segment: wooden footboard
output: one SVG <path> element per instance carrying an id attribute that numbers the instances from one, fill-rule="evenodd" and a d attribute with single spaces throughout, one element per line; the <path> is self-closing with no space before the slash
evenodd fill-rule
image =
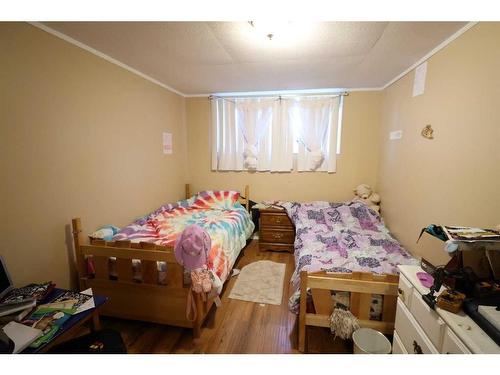
<path id="1" fill-rule="evenodd" d="M 330 291 L 343 291 L 350 292 L 350 310 L 358 319 L 360 326 L 372 328 L 384 333 L 392 333 L 394 329 L 395 314 L 399 279 L 398 275 L 379 275 L 368 273 L 354 272 L 350 274 L 344 273 L 328 273 L 324 272 L 310 273 L 301 271 L 299 325 L 299 351 L 304 352 L 306 348 L 306 326 L 330 327 L 329 319 L 334 307 Z M 382 321 L 370 320 L 370 308 L 373 293 L 383 295 Z M 311 291 L 315 311 L 307 311 L 307 293 L 308 287 Z"/>
<path id="2" fill-rule="evenodd" d="M 132 243 L 128 241 L 120 241 L 106 242 L 102 240 L 93 240 L 91 244 L 84 244 L 80 219 L 76 218 L 72 220 L 74 242 L 76 255 L 80 291 L 91 287 L 95 293 L 108 297 L 108 301 L 101 310 L 103 315 L 153 322 L 189 328 L 193 328 L 194 337 L 199 337 L 201 326 L 214 300 L 203 301 L 200 295 L 194 293 L 197 314 L 197 318 L 193 321 L 186 319 L 186 308 L 187 298 L 190 286 L 185 283 L 183 267 L 177 263 L 173 252 L 173 248 L 146 243 Z M 157 267 L 157 262 L 166 262 L 166 277 L 162 280 L 161 275 Z M 132 260 L 140 260 L 140 271 L 134 272 Z M 94 271 L 89 271 L 87 260 L 91 256 Z M 114 258 L 113 263 L 114 269 L 110 270 L 110 258 Z M 136 278 L 138 272 L 140 278 Z"/>

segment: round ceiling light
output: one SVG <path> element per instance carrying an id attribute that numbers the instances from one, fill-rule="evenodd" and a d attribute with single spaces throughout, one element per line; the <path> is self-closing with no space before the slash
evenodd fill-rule
<path id="1" fill-rule="evenodd" d="M 290 31 L 291 27 L 291 21 L 249 21 L 249 24 L 258 32 L 266 36 L 269 40 L 273 40 L 277 35 L 286 35 L 286 33 Z"/>

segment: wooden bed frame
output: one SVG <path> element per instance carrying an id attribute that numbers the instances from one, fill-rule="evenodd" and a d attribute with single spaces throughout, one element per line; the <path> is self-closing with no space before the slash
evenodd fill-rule
<path id="1" fill-rule="evenodd" d="M 333 310 L 333 302 L 331 296 L 331 290 L 350 292 L 350 311 L 356 316 L 361 327 L 369 327 L 384 333 L 393 334 L 398 290 L 399 275 L 380 275 L 369 273 L 356 272 L 350 273 L 333 273 L 321 272 L 309 273 L 303 270 L 300 274 L 300 299 L 299 322 L 299 351 L 306 352 L 306 326 L 330 327 L 330 316 Z M 382 321 L 369 320 L 372 294 L 383 294 Z M 307 294 L 307 288 L 310 288 L 314 306 L 313 311 L 308 311 Z"/>
<path id="2" fill-rule="evenodd" d="M 76 257 L 79 286 L 81 291 L 91 287 L 94 293 L 109 297 L 108 302 L 102 306 L 101 314 L 120 318 L 140 320 L 189 328 L 193 328 L 193 338 L 199 338 L 202 325 L 213 303 L 213 299 L 203 301 L 201 295 L 194 293 L 197 316 L 195 320 L 191 321 L 186 318 L 186 308 L 188 293 L 190 288 L 189 281 L 184 280 L 184 269 L 175 259 L 173 247 L 161 246 L 146 242 L 134 243 L 128 241 L 117 241 L 107 242 L 103 240 L 92 240 L 90 244 L 85 244 L 80 217 L 72 220 L 73 235 Z M 142 282 L 135 282 L 132 265 L 133 258 L 141 261 Z M 166 280 L 160 285 L 157 261 L 167 262 Z M 108 265 L 110 257 L 116 257 L 116 277 L 111 278 Z M 240 202 L 249 210 L 249 185 L 245 189 L 244 197 L 240 197 Z M 91 255 L 93 259 L 95 273 L 89 275 L 86 259 Z M 186 198 L 191 196 L 191 187 L 187 183 L 185 188 Z"/>

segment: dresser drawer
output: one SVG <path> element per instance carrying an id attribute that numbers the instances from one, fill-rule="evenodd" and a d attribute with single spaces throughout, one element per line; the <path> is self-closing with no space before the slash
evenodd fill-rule
<path id="1" fill-rule="evenodd" d="M 409 308 L 411 303 L 413 288 L 412 284 L 408 281 L 404 275 L 400 274 L 398 289 L 398 295 L 402 302 Z"/>
<path id="2" fill-rule="evenodd" d="M 277 229 L 273 229 L 261 228 L 259 235 L 259 241 L 266 243 L 272 243 L 293 244 L 294 242 L 295 234 L 294 230 Z"/>
<path id="3" fill-rule="evenodd" d="M 395 330 L 401 342 L 406 350 L 409 354 L 437 354 L 438 352 L 432 343 L 426 336 L 402 301 L 398 298 L 395 325 Z"/>
<path id="4" fill-rule="evenodd" d="M 274 213 L 261 212 L 260 217 L 260 224 L 261 228 L 266 226 L 279 227 L 293 228 L 293 225 L 286 213 Z"/>
<path id="5" fill-rule="evenodd" d="M 392 355 L 393 354 L 408 354 L 401 340 L 396 332 L 394 332 L 393 339 Z"/>
<path id="6" fill-rule="evenodd" d="M 469 354 L 471 353 L 468 349 L 462 342 L 453 332 L 449 327 L 446 327 L 443 339 L 443 343 L 441 353 L 446 354 Z"/>
<path id="7" fill-rule="evenodd" d="M 423 330 L 436 348 L 440 348 L 441 346 L 443 336 L 446 325 L 444 321 L 440 318 L 436 312 L 427 305 L 420 294 L 414 289 L 412 297 L 410 310 L 413 316 Z"/>

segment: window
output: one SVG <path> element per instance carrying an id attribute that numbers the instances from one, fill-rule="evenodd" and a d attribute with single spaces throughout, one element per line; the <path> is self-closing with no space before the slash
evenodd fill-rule
<path id="1" fill-rule="evenodd" d="M 239 171 L 243 170 L 254 171 L 291 171 L 293 167 L 293 154 L 297 155 L 297 171 L 317 171 L 336 172 L 336 154 L 340 153 L 340 139 L 343 101 L 340 95 L 335 96 L 302 96 L 241 98 L 212 97 L 212 169 L 225 171 L 230 170 Z"/>
<path id="2" fill-rule="evenodd" d="M 342 94 L 339 99 L 340 100 L 338 112 L 337 135 L 336 150 L 336 154 L 339 155 L 341 151 L 341 139 L 342 129 L 343 107 L 343 103 L 344 97 Z M 298 130 L 299 125 L 298 122 L 295 122 L 292 127 L 293 129 L 293 153 L 298 155 L 299 149 L 299 142 L 300 144 Z"/>

